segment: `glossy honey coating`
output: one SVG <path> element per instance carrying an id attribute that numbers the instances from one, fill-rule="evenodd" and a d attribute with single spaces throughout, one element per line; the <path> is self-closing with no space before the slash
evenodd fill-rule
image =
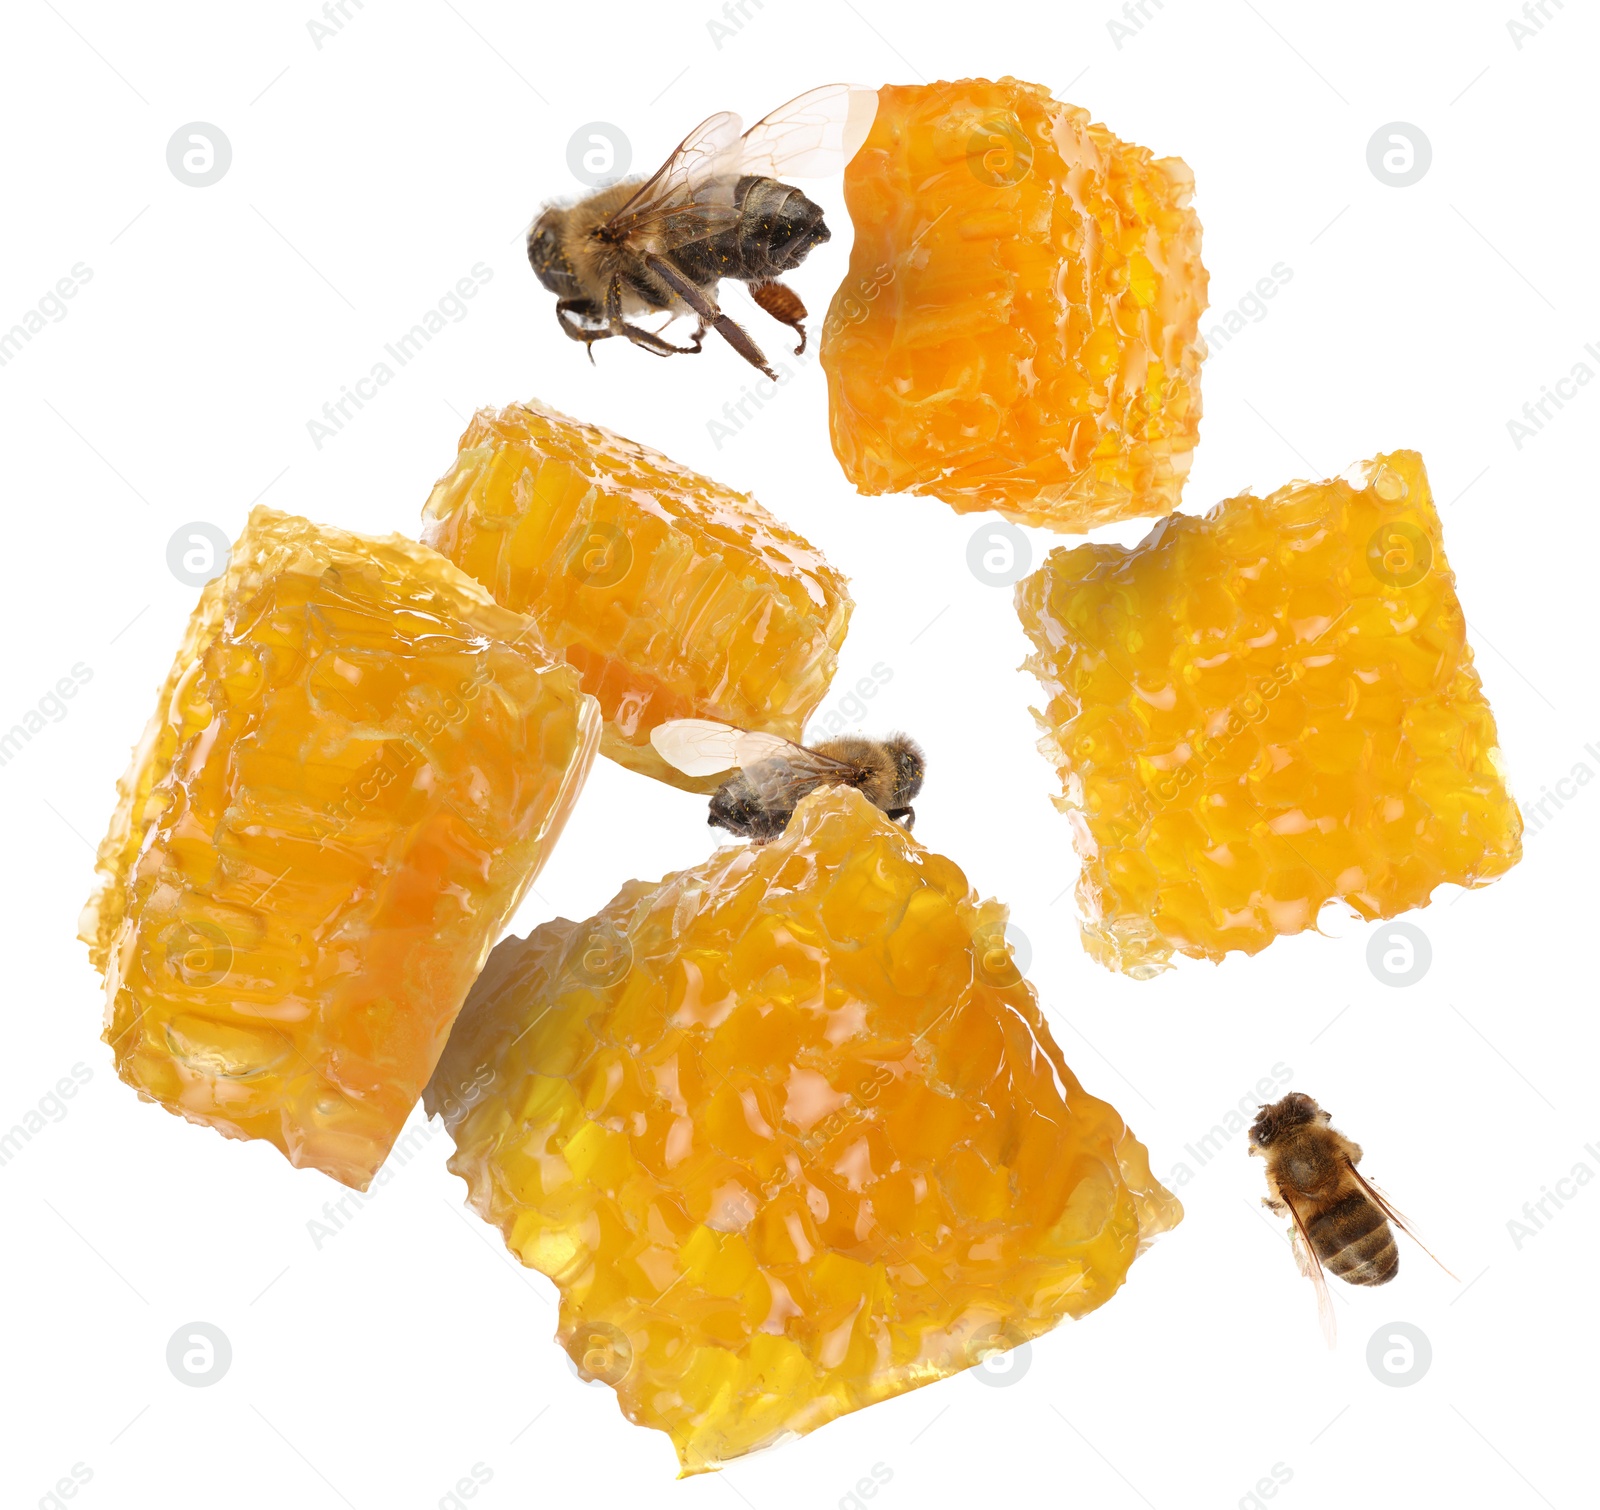
<path id="1" fill-rule="evenodd" d="M 1198 436 L 1203 341 L 1197 333 L 1208 290 L 1188 166 L 1121 140 L 1041 87 L 1006 78 L 884 87 L 871 133 L 845 170 L 845 196 L 855 231 L 849 274 L 829 307 L 821 347 L 835 451 L 850 481 L 864 493 L 904 491 L 936 495 L 961 512 L 992 508 L 1021 523 L 1077 532 L 1116 519 L 1167 514 L 1175 508 Z"/>
<path id="2" fill-rule="evenodd" d="M 533 617 L 547 646 L 573 666 L 604 712 L 601 752 L 631 768 L 687 789 L 709 791 L 717 781 L 685 777 L 664 762 L 649 742 L 650 730 L 671 718 L 705 717 L 795 740 L 831 682 L 852 606 L 845 580 L 817 551 L 753 500 L 619 435 L 530 402 L 477 413 L 462 438 L 457 462 L 436 486 L 425 507 L 425 539 L 491 590 L 502 604 Z"/>
<path id="3" fill-rule="evenodd" d="M 1254 954 L 1279 936 L 1314 926 L 1321 906 L 1336 898 L 1370 920 L 1424 905 L 1441 883 L 1475 886 L 1499 876 L 1520 858 L 1522 820 L 1505 782 L 1494 721 L 1476 671 L 1423 462 L 1413 451 L 1381 455 L 1342 480 L 1290 484 L 1264 499 L 1242 494 L 1202 516 L 1172 516 L 1131 549 L 1097 544 L 1057 550 L 1016 589 L 1019 614 L 1037 652 L 1028 662 L 1048 693 L 1041 747 L 1059 770 L 1082 870 L 1077 891 L 1086 947 L 1105 964 L 1142 978 L 1163 969 L 1173 951 L 1216 959 L 1235 949 Z"/>
<path id="4" fill-rule="evenodd" d="M 524 1263 L 549 1275 L 562 1290 L 558 1338 L 584 1371 L 613 1385 L 629 1420 L 670 1433 L 685 1472 L 697 1472 L 950 1373 L 1102 1304 L 1121 1284 L 1137 1252 L 1181 1217 L 1180 1204 L 1151 1177 L 1146 1153 L 1112 1107 L 1084 1092 L 1066 1065 L 1004 943 L 1005 909 L 977 899 L 955 864 L 926 850 L 852 789 L 826 788 L 803 799 L 783 836 L 764 847 L 731 847 L 658 883 L 633 882 L 587 924 L 558 920 L 496 948 L 458 1023 L 424 1102 L 450 1124 L 471 1202 Z"/>
<path id="5" fill-rule="evenodd" d="M 106 1038 L 121 1076 L 145 1097 L 233 1137 L 267 1139 L 292 1161 L 364 1190 L 421 1094 L 478 968 L 548 854 L 582 785 L 599 739 L 599 710 L 570 671 L 540 650 L 529 625 L 432 550 L 397 536 L 367 539 L 258 507 L 233 548 L 226 573 L 206 586 L 143 739 L 119 785 L 120 802 L 98 856 L 102 886 L 84 914 L 82 934 L 107 982 Z"/>

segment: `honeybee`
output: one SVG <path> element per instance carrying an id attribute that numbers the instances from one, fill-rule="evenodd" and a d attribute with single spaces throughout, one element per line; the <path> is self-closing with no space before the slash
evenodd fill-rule
<path id="1" fill-rule="evenodd" d="M 661 356 L 698 353 L 707 330 L 714 330 L 751 364 L 777 379 L 758 345 L 716 303 L 719 280 L 725 276 L 746 282 L 758 307 L 799 334 L 798 354 L 806 348 L 805 305 L 777 276 L 798 266 L 813 247 L 831 238 L 820 207 L 778 176 L 821 176 L 845 164 L 864 140 L 876 111 L 877 92 L 835 83 L 803 94 L 740 135 L 740 117 L 724 111 L 699 124 L 650 179 L 617 182 L 570 206 L 547 205 L 530 227 L 526 242 L 530 262 L 542 285 L 557 296 L 556 316 L 563 331 L 591 351 L 595 341 L 619 335 Z M 628 316 L 655 311 L 696 315 L 699 324 L 686 347 L 631 322 Z"/>
<path id="2" fill-rule="evenodd" d="M 1330 1125 L 1330 1115 L 1308 1094 L 1293 1092 L 1258 1112 L 1249 1135 L 1249 1154 L 1264 1157 L 1269 1194 L 1262 1203 L 1277 1215 L 1290 1215 L 1292 1243 L 1298 1267 L 1314 1283 L 1324 1335 L 1332 1346 L 1336 1329 L 1323 1267 L 1348 1283 L 1373 1287 L 1391 1282 L 1398 1270 L 1399 1256 L 1391 1222 L 1423 1247 L 1414 1230 L 1380 1190 L 1364 1178 L 1356 1168 L 1363 1156 L 1361 1148 Z"/>
<path id="3" fill-rule="evenodd" d="M 704 776 L 738 768 L 712 795 L 708 823 L 761 844 L 781 836 L 800 799 L 822 785 L 839 784 L 854 787 L 892 819 L 910 830 L 915 818 L 911 803 L 921 789 L 926 762 L 921 748 L 905 734 L 893 734 L 881 741 L 852 736 L 825 741 L 808 748 L 772 734 L 747 731 L 711 720 L 681 719 L 660 724 L 651 733 L 651 743 L 668 763 L 689 776 Z"/>

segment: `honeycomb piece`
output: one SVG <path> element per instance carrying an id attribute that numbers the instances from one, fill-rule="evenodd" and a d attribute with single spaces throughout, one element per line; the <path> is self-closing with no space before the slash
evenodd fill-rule
<path id="1" fill-rule="evenodd" d="M 584 1372 L 614 1385 L 627 1418 L 670 1433 L 685 1473 L 695 1473 L 965 1367 L 1101 1305 L 1120 1285 L 1137 1251 L 1181 1218 L 1180 1204 L 1152 1178 L 1146 1152 L 1111 1106 L 1085 1093 L 1066 1066 L 1004 943 L 1005 908 L 976 898 L 956 865 L 926 850 L 853 790 L 831 787 L 803 799 L 783 836 L 767 846 L 729 848 L 656 884 L 633 882 L 587 924 L 559 920 L 498 946 L 466 1005 L 424 1101 L 450 1125 L 471 1202 L 525 1264 L 550 1276 L 562 1291 L 558 1337 Z"/>
<path id="2" fill-rule="evenodd" d="M 1173 951 L 1216 960 L 1232 949 L 1254 954 L 1277 937 L 1314 926 L 1321 906 L 1336 898 L 1370 920 L 1424 905 L 1441 882 L 1475 887 L 1500 875 L 1520 858 L 1521 817 L 1506 787 L 1493 717 L 1476 672 L 1425 471 L 1417 453 L 1399 450 L 1353 469 L 1350 480 L 1290 484 L 1263 500 L 1243 494 L 1200 516 L 1175 516 L 1158 524 L 1139 546 L 1090 545 L 1057 550 L 1016 589 L 1019 614 L 1037 652 L 1028 663 L 1048 692 L 1041 748 L 1059 769 L 1082 870 L 1077 890 L 1085 945 L 1100 962 L 1141 978 L 1158 973 Z"/>
<path id="3" fill-rule="evenodd" d="M 547 647 L 574 667 L 604 713 L 601 753 L 630 768 L 690 790 L 711 791 L 721 778 L 689 778 L 666 764 L 650 744 L 650 730 L 671 718 L 707 717 L 795 740 L 830 683 L 852 606 L 845 579 L 812 547 L 768 514 L 755 500 L 691 471 L 649 448 L 534 403 L 478 412 L 462 437 L 458 458 L 426 502 L 424 539 L 489 588 L 504 605 L 532 616 Z"/>
<path id="4" fill-rule="evenodd" d="M 367 539 L 257 507 L 233 549 L 226 574 L 208 583 L 127 775 L 98 864 L 103 884 L 85 911 L 82 935 L 107 983 L 106 1039 L 120 1075 L 146 1098 L 232 1137 L 268 1139 L 293 1162 L 365 1190 L 422 1091 L 475 974 L 555 842 L 595 754 L 600 714 L 571 671 L 540 651 L 528 625 L 432 550 L 401 538 Z"/>
<path id="5" fill-rule="evenodd" d="M 845 170 L 845 198 L 856 230 L 848 277 L 832 301 L 822 339 L 834 448 L 847 476 L 862 493 L 929 492 L 963 513 L 991 508 L 1020 523 L 1078 532 L 1116 519 L 1167 514 L 1175 508 L 1199 433 L 1199 366 L 1206 350 L 1197 328 L 1208 290 L 1189 168 L 1118 139 L 1081 109 L 1055 101 L 1044 87 L 1006 78 L 883 88 L 871 134 Z"/>

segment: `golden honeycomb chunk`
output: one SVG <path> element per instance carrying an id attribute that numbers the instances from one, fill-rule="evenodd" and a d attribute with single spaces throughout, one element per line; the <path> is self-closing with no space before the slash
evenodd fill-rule
<path id="1" fill-rule="evenodd" d="M 1415 451 L 1377 456 L 1346 479 L 1288 485 L 1264 499 L 1242 494 L 1202 516 L 1172 516 L 1131 549 L 1106 544 L 1056 550 L 1016 588 L 1019 614 L 1037 652 L 1028 662 L 1048 693 L 1041 747 L 1060 772 L 1082 870 L 1077 890 L 1086 948 L 1103 963 L 1143 978 L 1164 968 L 1172 951 L 1216 960 L 1232 949 L 1254 954 L 1279 936 L 1314 926 L 1322 906 L 1335 898 L 1372 920 L 1426 904 L 1440 883 L 1475 886 L 1499 876 L 1521 857 L 1521 817 L 1506 787 L 1493 717 L 1477 675 L 1424 466 Z"/>
<path id="2" fill-rule="evenodd" d="M 1121 1284 L 1137 1252 L 1181 1217 L 1179 1202 L 1152 1178 L 1146 1152 L 1111 1106 L 1085 1093 L 1066 1065 L 1004 943 L 1005 908 L 978 900 L 955 864 L 926 850 L 852 789 L 826 788 L 803 799 L 783 836 L 766 846 L 731 847 L 658 883 L 633 882 L 586 924 L 558 920 L 496 948 L 455 1029 L 424 1102 L 450 1125 L 471 1202 L 525 1264 L 550 1276 L 562 1291 L 558 1337 L 582 1370 L 614 1386 L 627 1419 L 670 1434 L 685 1472 L 695 1473 L 965 1367 L 1101 1305 Z"/>
<path id="3" fill-rule="evenodd" d="M 962 512 L 993 509 L 1018 522 L 1077 532 L 1112 520 L 1170 513 L 1176 506 L 1198 436 L 1202 342 L 1197 331 L 1208 291 L 1188 166 L 1119 139 L 1041 86 L 1005 78 L 882 88 L 872 131 L 845 171 L 844 189 L 855 235 L 848 276 L 831 303 L 822 339 L 834 449 L 850 481 L 863 493 L 930 493 Z"/>
<path id="4" fill-rule="evenodd" d="M 424 538 L 491 590 L 502 604 L 532 617 L 547 648 L 573 666 L 604 712 L 601 753 L 635 770 L 691 790 L 708 791 L 718 782 L 686 777 L 665 763 L 650 744 L 650 730 L 671 718 L 705 717 L 795 740 L 830 683 L 852 606 L 845 579 L 811 546 L 768 514 L 757 502 L 624 437 L 533 403 L 477 412 L 461 439 L 459 456 L 426 503 Z"/>
<path id="5" fill-rule="evenodd" d="M 83 936 L 107 984 L 106 1032 L 120 1076 L 148 1099 L 232 1137 L 267 1139 L 293 1162 L 365 1190 L 421 1093 L 477 970 L 554 844 L 595 754 L 600 714 L 571 671 L 541 651 L 529 625 L 434 551 L 398 536 L 368 539 L 258 507 L 233 548 L 226 573 L 207 584 L 132 765 L 119 784 L 120 802 L 99 853 L 100 888 L 83 915 Z"/>

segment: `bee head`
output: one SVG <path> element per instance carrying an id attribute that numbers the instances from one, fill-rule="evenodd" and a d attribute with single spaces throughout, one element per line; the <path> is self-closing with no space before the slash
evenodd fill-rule
<path id="1" fill-rule="evenodd" d="M 883 744 L 894 764 L 896 780 L 895 806 L 902 807 L 909 805 L 920 791 L 925 771 L 925 757 L 920 747 L 906 735 L 897 733 L 890 736 Z"/>
<path id="2" fill-rule="evenodd" d="M 559 298 L 574 299 L 583 297 L 583 290 L 575 273 L 562 248 L 562 237 L 568 212 L 564 208 L 553 206 L 543 211 L 530 228 L 527 239 L 527 253 L 532 268 L 542 285 Z"/>
<path id="3" fill-rule="evenodd" d="M 1319 1121 L 1327 1122 L 1328 1116 L 1311 1096 L 1298 1092 L 1292 1092 L 1273 1104 L 1262 1108 L 1257 1115 L 1250 1131 L 1251 1144 L 1255 1147 L 1267 1147 L 1290 1130 Z"/>

